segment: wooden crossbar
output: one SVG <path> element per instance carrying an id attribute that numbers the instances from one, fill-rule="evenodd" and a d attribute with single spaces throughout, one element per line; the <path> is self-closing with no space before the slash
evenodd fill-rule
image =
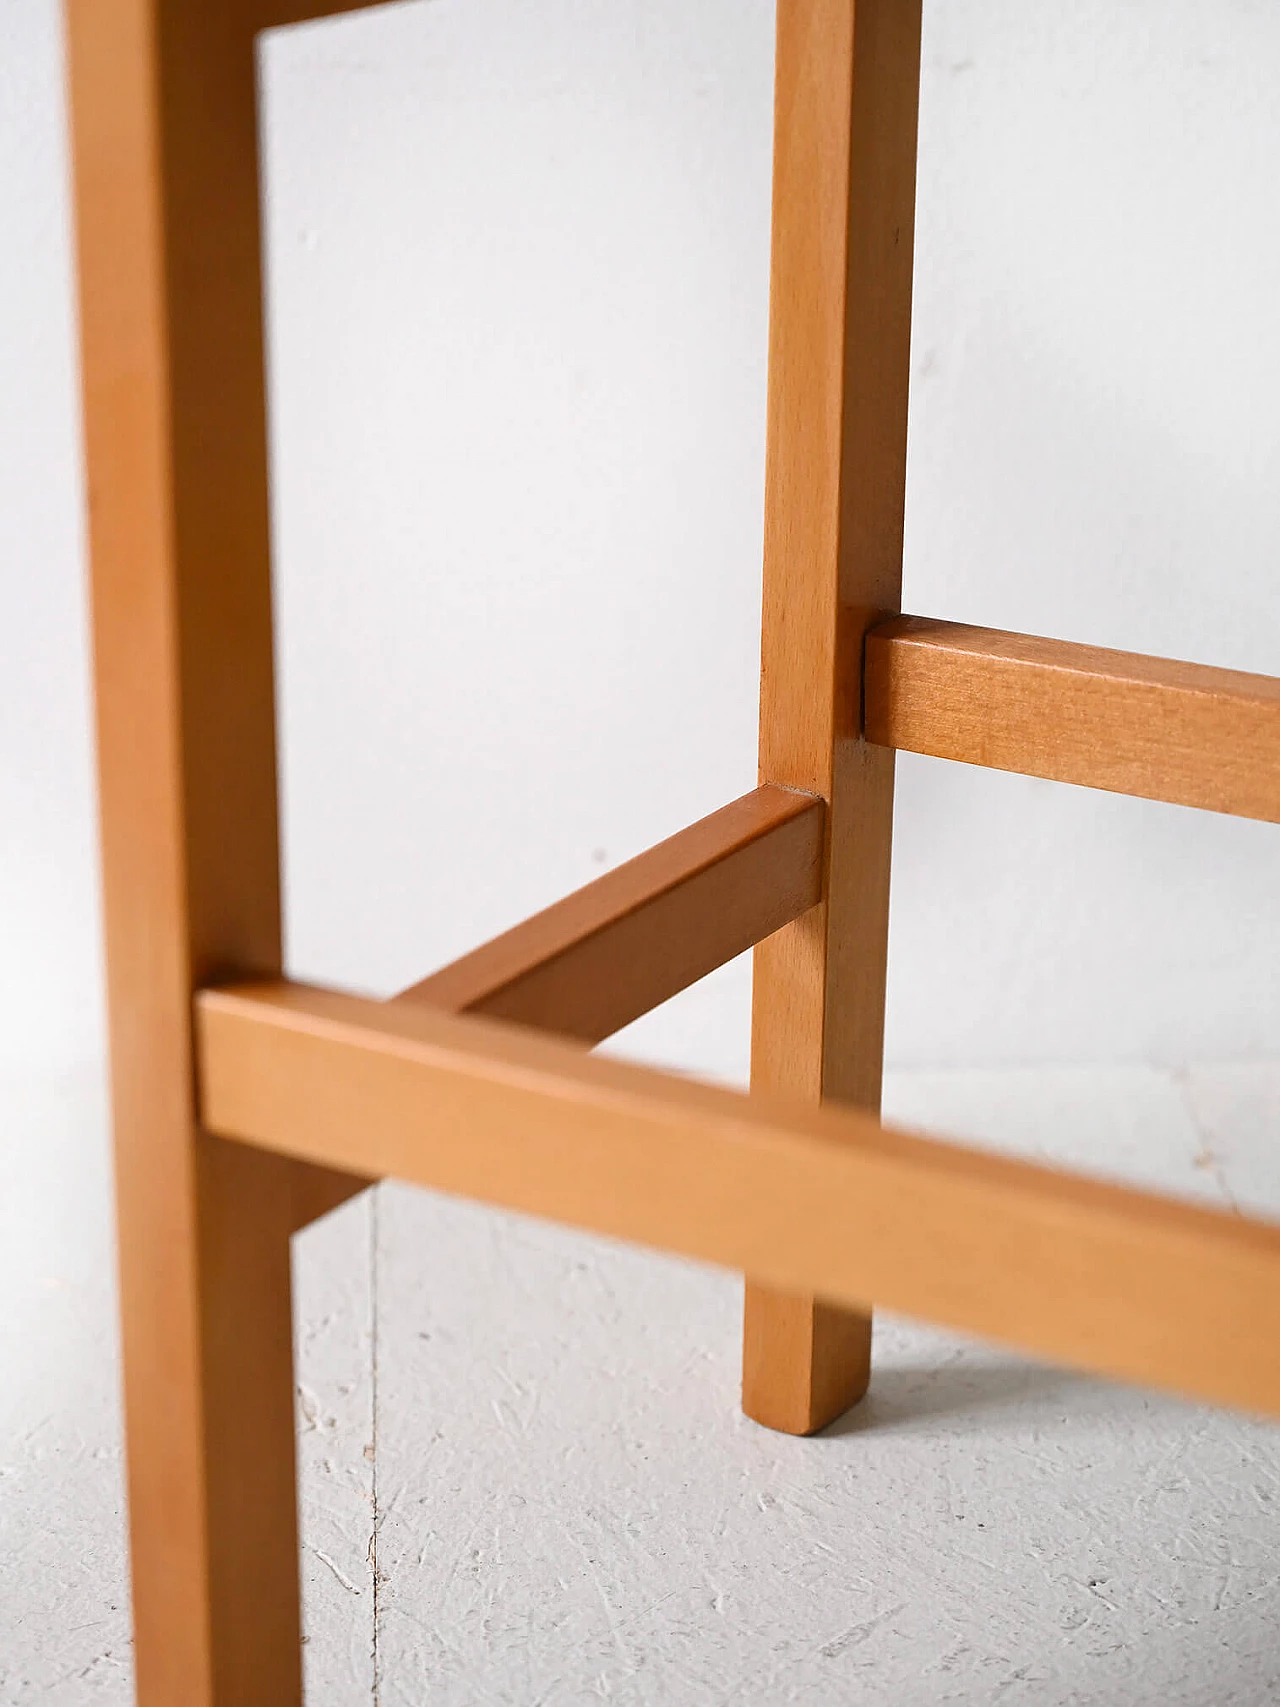
<path id="1" fill-rule="evenodd" d="M 822 900 L 825 805 L 820 798 L 765 785 L 694 824 L 403 992 L 397 1000 L 518 1021 L 587 1042 L 598 1043 L 792 921 Z"/>
<path id="2" fill-rule="evenodd" d="M 823 800 L 789 789 L 765 785 L 727 805 L 405 990 L 392 1001 L 517 1021 L 580 1041 L 596 1044 L 813 908 L 822 898 L 826 809 Z M 339 1206 L 373 1181 L 361 1171 L 310 1170 L 295 1186 L 294 1205 L 299 1229 Z"/>
<path id="3" fill-rule="evenodd" d="M 1272 822 L 1280 822 L 1280 679 L 910 616 L 879 625 L 867 636 L 864 683 L 866 736 L 877 744 L 948 759 Z"/>
<path id="4" fill-rule="evenodd" d="M 738 1093 L 608 1060 L 522 1028 L 278 983 L 203 992 L 196 1000 L 202 1119 L 212 1131 L 304 1161 L 363 1169 L 747 1271 L 774 1286 L 860 1307 L 872 1302 L 994 1337 L 1055 1359 L 1280 1416 L 1280 1228 L 889 1130 L 869 1114 Z"/>

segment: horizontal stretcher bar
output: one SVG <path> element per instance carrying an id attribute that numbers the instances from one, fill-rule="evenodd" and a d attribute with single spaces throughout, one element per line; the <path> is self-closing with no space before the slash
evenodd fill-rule
<path id="1" fill-rule="evenodd" d="M 826 803 L 816 797 L 767 784 L 730 803 L 401 993 L 394 1001 L 517 1021 L 583 1042 L 596 1044 L 750 948 L 818 903 L 822 896 Z M 364 1177 L 317 1173 L 299 1185 L 299 1226 L 335 1208 L 370 1182 Z"/>
<path id="2" fill-rule="evenodd" d="M 848 1305 L 880 1305 L 990 1336 L 1070 1364 L 1280 1415 L 1280 1228 L 892 1131 L 864 1113 L 766 1100 L 591 1056 L 584 1049 L 518 1027 L 279 983 L 202 992 L 195 1004 L 202 1120 L 213 1132 L 318 1164 L 388 1176 L 749 1272 L 766 1284 Z"/>
<path id="3" fill-rule="evenodd" d="M 1280 823 L 1280 679 L 915 617 L 901 617 L 878 626 L 867 636 L 864 719 L 867 738 L 878 744 L 965 763 Z"/>

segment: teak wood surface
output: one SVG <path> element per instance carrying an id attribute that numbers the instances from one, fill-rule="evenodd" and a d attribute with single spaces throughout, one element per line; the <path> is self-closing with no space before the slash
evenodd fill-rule
<path id="1" fill-rule="evenodd" d="M 1280 682 L 1273 678 L 947 622 L 905 616 L 873 629 L 866 643 L 865 717 L 868 739 L 891 748 L 1272 822 L 1280 822 Z"/>
<path id="2" fill-rule="evenodd" d="M 770 939 L 755 952 L 752 1038 L 752 1087 L 808 1100 L 835 1099 L 878 1112 L 881 1090 L 894 756 L 862 740 L 858 723 L 864 631 L 901 603 L 921 0 L 778 0 L 760 727 L 760 779 L 817 792 L 830 802 L 827 898 L 824 905 Z M 752 1418 L 795 1434 L 820 1429 L 863 1394 L 869 1375 L 871 1317 L 747 1282 L 744 1313 L 743 1406 Z"/>

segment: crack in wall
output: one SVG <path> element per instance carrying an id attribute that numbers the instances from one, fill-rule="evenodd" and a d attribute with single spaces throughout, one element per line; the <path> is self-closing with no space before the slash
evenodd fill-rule
<path id="1" fill-rule="evenodd" d="M 369 1235 L 370 1335 L 371 1499 L 372 1517 L 368 1558 L 371 1571 L 372 1611 L 371 1647 L 373 1707 L 380 1707 L 381 1681 L 379 1644 L 380 1630 L 380 1595 L 381 1581 L 378 1557 L 378 1541 L 380 1521 L 378 1471 L 379 1394 L 378 1389 L 380 1319 L 378 1293 L 379 1263 L 379 1215 L 380 1187 L 375 1185 L 370 1194 Z"/>

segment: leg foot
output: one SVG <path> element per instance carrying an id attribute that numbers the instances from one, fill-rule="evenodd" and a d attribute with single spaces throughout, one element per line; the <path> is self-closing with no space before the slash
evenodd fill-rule
<path id="1" fill-rule="evenodd" d="M 810 1435 L 828 1425 L 866 1394 L 870 1374 L 871 1314 L 851 1313 L 807 1296 L 777 1292 L 748 1282 L 745 1287 L 742 1408 L 749 1417 L 769 1428 L 796 1435 Z"/>

